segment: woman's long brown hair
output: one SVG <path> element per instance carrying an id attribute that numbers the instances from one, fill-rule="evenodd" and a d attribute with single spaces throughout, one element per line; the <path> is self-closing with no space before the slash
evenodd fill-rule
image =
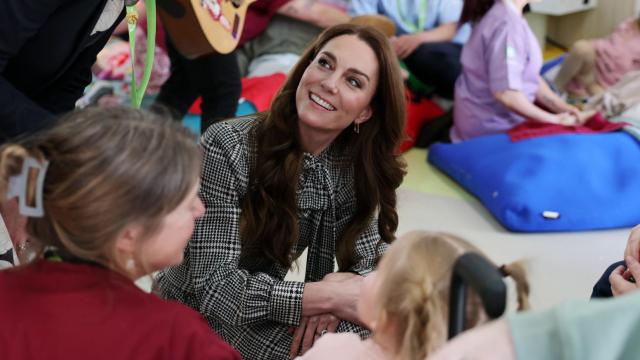
<path id="1" fill-rule="evenodd" d="M 295 99 L 296 90 L 306 69 L 325 45 L 333 38 L 344 35 L 355 35 L 373 50 L 379 63 L 379 79 L 377 88 L 371 102 L 373 115 L 367 122 L 361 125 L 359 134 L 354 133 L 349 126 L 334 141 L 343 152 L 349 151 L 354 170 L 354 183 L 356 206 L 353 217 L 344 229 L 336 246 L 338 264 L 341 271 L 349 269 L 354 263 L 356 240 L 377 215 L 379 232 L 383 241 L 389 243 L 393 241 L 398 222 L 396 207 L 396 191 L 405 174 L 405 166 L 398 153 L 398 147 L 403 138 L 405 111 L 404 89 L 396 56 L 385 36 L 373 28 L 350 24 L 343 24 L 326 29 L 303 54 L 273 102 L 270 111 L 258 115 L 259 124 L 253 134 L 257 143 L 257 160 L 250 174 L 250 186 L 242 204 L 241 231 L 243 257 L 247 256 L 253 259 L 264 259 L 287 268 L 292 264 L 292 249 L 299 237 L 296 191 L 303 163 L 304 152 L 301 147 L 298 130 L 298 117 Z"/>
<path id="2" fill-rule="evenodd" d="M 460 18 L 459 22 L 458 20 L 459 27 L 468 22 L 475 23 L 481 20 L 488 11 L 489 11 L 496 1 L 497 0 L 465 0 L 464 3 Z"/>

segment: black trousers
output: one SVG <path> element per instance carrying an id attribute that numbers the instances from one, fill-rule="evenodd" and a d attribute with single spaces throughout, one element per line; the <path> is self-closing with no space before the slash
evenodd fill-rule
<path id="1" fill-rule="evenodd" d="M 162 87 L 158 96 L 152 108 L 158 109 L 163 108 L 169 109 L 177 120 L 181 120 L 198 96 L 202 96 L 202 116 L 201 129 L 203 133 L 210 124 L 223 119 L 234 117 L 241 91 L 240 73 L 235 53 L 227 54 L 210 54 L 191 60 L 183 57 L 167 39 L 168 54 L 171 61 L 171 75 Z"/>
<path id="2" fill-rule="evenodd" d="M 608 279 L 610 275 L 614 269 L 621 265 L 626 265 L 625 261 L 621 261 L 610 265 L 601 277 L 596 283 L 593 288 L 591 298 L 604 298 L 613 297 L 613 294 L 611 290 L 611 285 Z"/>
<path id="3" fill-rule="evenodd" d="M 435 92 L 442 97 L 449 99 L 453 99 L 454 89 L 455 82 L 461 71 L 460 57 L 462 49 L 462 45 L 449 42 L 440 42 L 438 43 L 426 43 L 421 45 L 411 54 L 404 61 L 411 73 L 424 83 L 435 87 Z"/>

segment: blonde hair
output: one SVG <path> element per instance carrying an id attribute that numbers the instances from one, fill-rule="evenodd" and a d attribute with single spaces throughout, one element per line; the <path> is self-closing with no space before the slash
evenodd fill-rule
<path id="1" fill-rule="evenodd" d="M 383 316 L 381 322 L 388 321 L 393 326 L 395 347 L 399 359 L 424 359 L 427 355 L 446 342 L 448 323 L 448 311 L 449 289 L 453 266 L 457 258 L 467 252 L 480 252 L 477 248 L 464 240 L 449 234 L 414 231 L 400 238 L 384 256 L 380 271 L 380 286 L 377 293 L 378 316 Z M 518 293 L 519 309 L 528 309 L 528 297 L 529 289 L 524 270 L 521 265 L 515 263 L 501 268 L 516 280 Z M 486 319 L 479 297 L 471 292 L 467 306 L 466 327 L 472 327 Z"/>
<path id="2" fill-rule="evenodd" d="M 150 236 L 160 227 L 163 217 L 178 206 L 197 182 L 200 174 L 201 154 L 194 135 L 176 123 L 145 111 L 125 108 L 88 109 L 72 113 L 58 122 L 56 126 L 20 144 L 8 144 L 0 147 L 0 193 L 4 196 L 7 192 L 9 177 L 18 174 L 26 157 L 49 160 L 43 187 L 43 200 L 44 216 L 40 218 L 29 218 L 26 227 L 30 240 L 42 246 L 54 246 L 77 257 L 106 264 L 113 260 L 113 242 L 126 226 L 133 224 L 141 225 L 144 230 L 143 236 Z"/>

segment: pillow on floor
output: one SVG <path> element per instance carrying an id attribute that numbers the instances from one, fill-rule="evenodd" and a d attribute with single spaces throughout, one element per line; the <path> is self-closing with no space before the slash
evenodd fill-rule
<path id="1" fill-rule="evenodd" d="M 587 135 L 574 134 L 543 137 L 516 142 L 511 142 L 506 134 L 484 136 L 457 144 L 434 144 L 429 151 L 429 161 L 477 197 L 499 222 L 509 230 L 527 232 L 589 230 L 635 226 L 640 223 L 640 143 L 628 134 L 621 132 Z"/>

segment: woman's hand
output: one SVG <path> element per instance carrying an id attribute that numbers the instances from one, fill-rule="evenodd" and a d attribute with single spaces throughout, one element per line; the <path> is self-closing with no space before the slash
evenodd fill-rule
<path id="1" fill-rule="evenodd" d="M 609 281 L 611 285 L 611 289 L 614 296 L 619 296 L 637 290 L 640 285 L 635 281 L 640 278 L 640 263 L 635 258 L 628 256 L 625 260 L 627 265 L 626 270 L 623 265 L 618 266 L 609 276 Z"/>
<path id="2" fill-rule="evenodd" d="M 356 274 L 344 272 L 331 273 L 325 276 L 322 281 L 328 287 L 332 294 L 332 299 L 331 312 L 341 319 L 346 320 L 364 327 L 365 326 L 361 321 L 358 315 L 357 309 L 357 305 L 360 294 L 361 285 L 364 277 Z"/>
<path id="3" fill-rule="evenodd" d="M 341 320 L 332 314 L 322 314 L 314 316 L 302 318 L 298 327 L 293 329 L 294 332 L 290 352 L 290 357 L 293 358 L 297 356 L 302 355 L 311 348 L 315 341 L 321 336 L 328 332 L 335 332 Z"/>
<path id="4" fill-rule="evenodd" d="M 406 34 L 394 37 L 390 39 L 391 44 L 395 51 L 397 55 L 400 59 L 404 59 L 413 53 L 417 48 L 423 41 L 421 38 L 420 33 L 416 33 L 412 34 Z"/>

